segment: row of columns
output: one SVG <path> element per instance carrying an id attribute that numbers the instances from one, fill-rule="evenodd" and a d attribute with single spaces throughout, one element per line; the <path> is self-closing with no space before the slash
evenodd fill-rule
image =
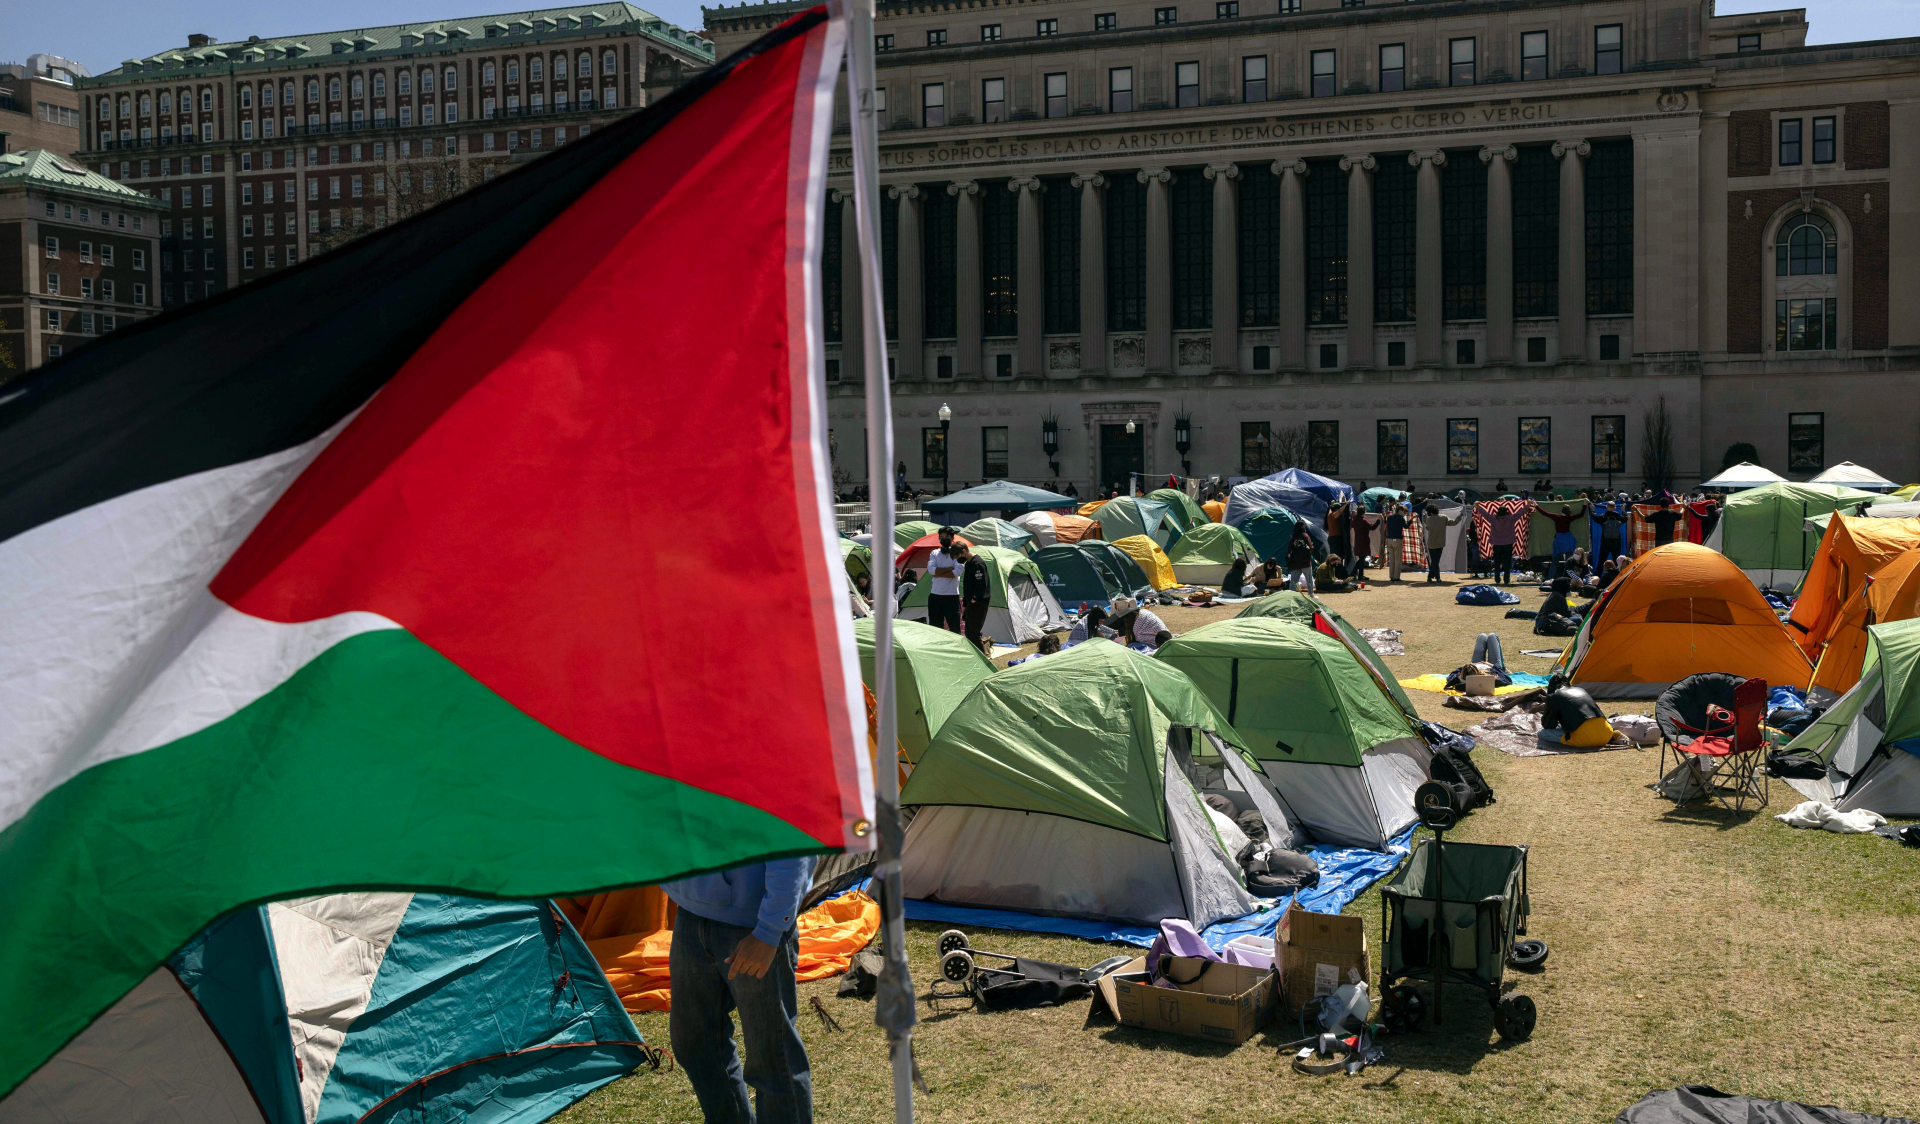
<path id="1" fill-rule="evenodd" d="M 1107 374 L 1106 189 L 1114 172 L 1082 172 L 1071 175 L 1067 187 L 1080 193 L 1080 366 L 1048 372 L 1044 340 L 1042 180 L 1032 176 L 1015 177 L 1004 186 L 1018 195 L 1015 374 L 1025 377 Z M 1585 159 L 1591 148 L 1585 140 L 1560 140 L 1550 150 L 1559 163 L 1558 337 L 1561 361 L 1578 361 L 1586 355 Z M 1417 170 L 1414 366 L 1443 366 L 1442 169 L 1451 157 L 1443 150 L 1423 150 L 1405 156 Z M 1486 304 L 1487 364 L 1513 362 L 1512 165 L 1519 154 L 1512 145 L 1482 147 L 1477 157 L 1487 165 Z M 1340 158 L 1348 196 L 1348 368 L 1378 366 L 1375 350 L 1373 182 L 1379 159 L 1365 152 Z M 1305 160 L 1275 160 L 1268 169 L 1279 178 L 1279 368 L 1307 369 L 1305 286 Z M 1170 188 L 1177 174 L 1165 167 L 1148 167 L 1132 173 L 1146 188 L 1145 366 L 1124 373 L 1165 375 L 1174 369 L 1171 286 Z M 1239 296 L 1238 183 L 1246 171 L 1240 164 L 1208 164 L 1199 171 L 1213 183 L 1212 353 L 1214 370 L 1231 371 L 1239 367 Z M 978 180 L 960 180 L 943 186 L 956 201 L 956 379 L 983 377 L 983 293 Z M 924 379 L 924 322 L 920 183 L 888 186 L 884 204 L 898 208 L 897 378 Z M 862 370 L 858 241 L 851 192 L 835 190 L 832 197 L 843 209 L 843 367 L 852 373 Z"/>

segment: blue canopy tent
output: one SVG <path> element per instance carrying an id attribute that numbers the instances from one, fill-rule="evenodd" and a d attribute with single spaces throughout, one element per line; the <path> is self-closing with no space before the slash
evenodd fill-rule
<path id="1" fill-rule="evenodd" d="M 985 516 L 996 516 L 1005 520 L 1031 511 L 1076 509 L 1081 502 L 1070 497 L 1001 479 L 922 503 L 922 509 L 940 515 L 943 522 L 957 526 Z"/>
<path id="2" fill-rule="evenodd" d="M 1328 506 L 1340 502 L 1349 502 L 1355 499 L 1355 489 L 1341 482 L 1300 468 L 1287 468 L 1272 477 L 1299 488 L 1322 499 Z"/>
<path id="3" fill-rule="evenodd" d="M 1281 479 L 1276 475 L 1236 485 L 1229 494 L 1224 522 L 1236 527 L 1255 511 L 1267 507 L 1282 507 L 1294 512 L 1310 524 L 1323 526 L 1330 505 L 1327 500 Z"/>

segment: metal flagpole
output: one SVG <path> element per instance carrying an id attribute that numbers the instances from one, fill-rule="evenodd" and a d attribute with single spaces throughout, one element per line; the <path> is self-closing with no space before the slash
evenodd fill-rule
<path id="1" fill-rule="evenodd" d="M 896 607 L 893 586 L 892 546 L 895 515 L 892 469 L 894 454 L 882 283 L 874 58 L 874 0 L 845 0 L 850 18 L 848 78 L 856 224 L 859 237 L 863 343 L 872 544 L 877 565 L 873 568 L 874 672 L 878 750 L 875 773 L 877 860 L 874 873 L 882 909 L 885 961 L 876 996 L 875 1022 L 887 1032 L 893 1079 L 896 1124 L 911 1124 L 913 1117 L 912 1029 L 917 1021 L 914 991 L 906 958 L 900 859 L 903 833 L 900 821 L 897 752 L 897 710 L 892 630 Z"/>

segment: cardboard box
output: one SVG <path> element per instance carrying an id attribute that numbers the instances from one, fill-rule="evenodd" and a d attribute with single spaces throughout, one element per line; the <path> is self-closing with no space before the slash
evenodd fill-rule
<path id="1" fill-rule="evenodd" d="M 1177 990 L 1115 977 L 1145 972 L 1146 962 L 1144 956 L 1098 981 L 1098 988 L 1110 1011 L 1124 1025 L 1236 1044 L 1242 1043 L 1256 1033 L 1274 1014 L 1277 996 L 1275 976 L 1271 971 L 1224 963 L 1211 964 L 1196 981 Z"/>
<path id="2" fill-rule="evenodd" d="M 1285 1010 L 1296 1014 L 1310 999 L 1332 993 L 1338 986 L 1370 978 L 1370 965 L 1363 919 L 1356 917 L 1313 913 L 1294 903 L 1283 917 L 1279 931 L 1279 960 Z"/>

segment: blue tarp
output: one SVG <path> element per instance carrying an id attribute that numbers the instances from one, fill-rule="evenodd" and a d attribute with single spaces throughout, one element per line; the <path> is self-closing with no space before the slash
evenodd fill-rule
<path id="1" fill-rule="evenodd" d="M 1301 517 L 1311 525 L 1324 527 L 1324 521 L 1330 505 L 1325 499 L 1281 479 L 1276 475 L 1240 484 L 1231 489 L 1224 514 L 1224 523 L 1237 527 L 1257 510 L 1269 507 L 1283 507 Z"/>
<path id="2" fill-rule="evenodd" d="M 1276 478 L 1320 498 L 1329 506 L 1334 503 L 1352 501 L 1356 495 L 1352 487 L 1341 482 L 1300 468 L 1289 468 L 1275 474 Z"/>
<path id="3" fill-rule="evenodd" d="M 1457 604 L 1480 606 L 1493 606 L 1517 604 L 1520 599 L 1517 595 L 1487 584 L 1471 584 L 1460 587 L 1456 592 L 1456 600 Z"/>
<path id="4" fill-rule="evenodd" d="M 1303 892 L 1278 898 L 1271 907 L 1234 919 L 1219 921 L 1203 930 L 1202 936 L 1216 951 L 1240 935 L 1274 936 L 1290 903 L 1297 899 L 1303 908 L 1324 913 L 1338 913 L 1377 880 L 1391 873 L 1409 853 L 1414 828 L 1409 827 L 1383 851 L 1313 845 L 1309 850 L 1321 872 L 1320 884 Z M 910 899 L 905 902 L 906 918 L 961 926 L 1051 933 L 1148 947 L 1159 934 L 1159 928 L 1056 917 L 1011 911 L 964 907 Z"/>

